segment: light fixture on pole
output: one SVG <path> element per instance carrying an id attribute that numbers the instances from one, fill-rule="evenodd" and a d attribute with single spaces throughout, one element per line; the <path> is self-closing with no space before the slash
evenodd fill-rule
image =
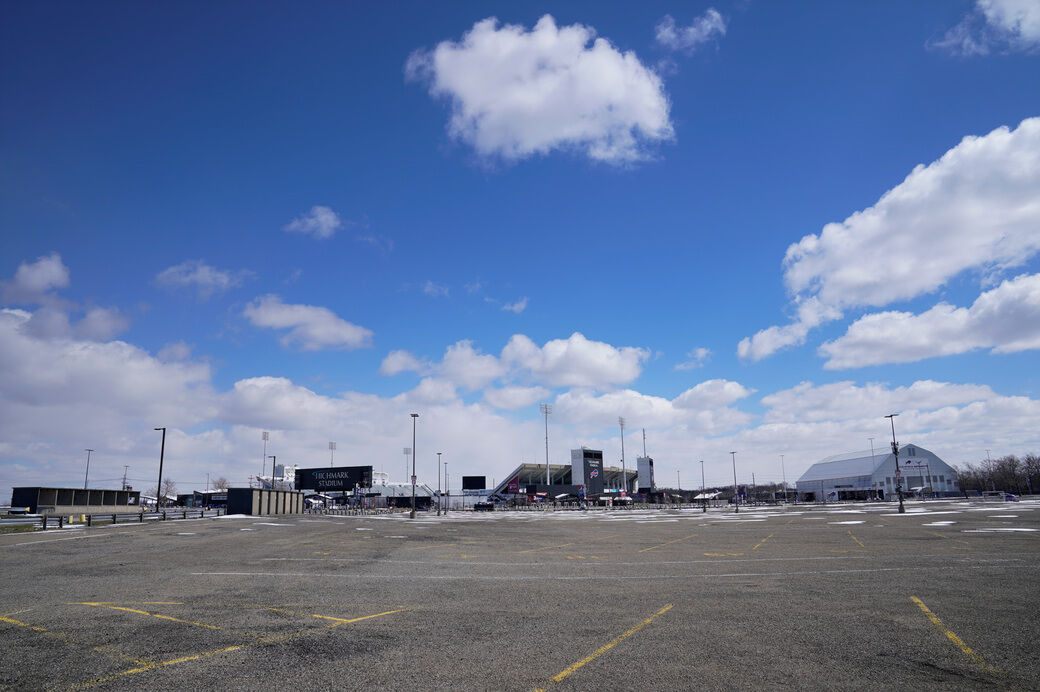
<path id="1" fill-rule="evenodd" d="M 87 453 L 86 467 L 84 485 L 84 489 L 88 489 L 89 466 L 91 453 L 96 450 L 90 449 L 84 449 Z"/>
<path id="2" fill-rule="evenodd" d="M 415 450 L 416 436 L 416 421 L 419 416 L 419 413 L 410 413 L 413 420 L 413 435 L 412 458 L 412 465 L 411 484 L 412 488 L 411 499 L 411 509 L 410 518 L 414 519 L 416 516 L 415 504 L 416 482 Z"/>
<path id="3" fill-rule="evenodd" d="M 706 513 L 706 505 L 707 501 L 705 485 L 704 468 L 704 460 L 700 460 L 700 462 L 702 473 L 702 488 L 701 492 L 702 498 L 702 513 Z"/>
<path id="4" fill-rule="evenodd" d="M 625 419 L 619 416 L 618 421 L 621 433 L 621 448 L 622 474 L 622 496 L 627 495 L 627 475 L 625 469 L 624 435 Z"/>
<path id="5" fill-rule="evenodd" d="M 437 511 L 437 516 L 441 516 L 441 508 L 442 504 L 441 495 L 441 458 L 442 452 L 437 452 L 438 464 L 438 488 Z"/>
<path id="6" fill-rule="evenodd" d="M 736 470 L 735 463 L 735 451 L 731 451 L 731 455 L 733 464 L 734 484 L 734 501 L 735 513 L 739 513 L 739 495 L 738 491 Z"/>
<path id="7" fill-rule="evenodd" d="M 263 449 L 263 453 L 261 461 L 261 465 L 260 474 L 257 479 L 258 483 L 262 488 L 262 482 L 261 478 L 264 473 L 264 469 L 266 462 L 267 455 L 266 454 L 266 449 L 267 443 L 269 439 L 269 431 L 262 431 Z"/>
<path id="8" fill-rule="evenodd" d="M 782 473 L 782 478 L 784 493 L 784 501 L 786 504 L 788 497 L 786 480 L 786 476 L 784 466 L 784 456 L 786 455 L 781 454 L 780 458 Z"/>
<path id="9" fill-rule="evenodd" d="M 894 430 L 894 417 L 899 416 L 898 412 L 884 416 L 890 420 L 892 435 L 892 450 L 894 458 L 895 470 L 895 478 L 896 488 L 899 504 L 898 513 L 906 513 L 903 502 L 901 472 L 899 465 L 898 454 L 899 449 Z"/>
<path id="10" fill-rule="evenodd" d="M 157 427 L 153 429 L 156 431 L 162 430 L 162 435 L 159 471 L 156 498 L 156 509 L 158 509 L 160 505 L 160 498 L 162 494 L 162 475 L 164 455 L 165 438 L 166 432 L 166 427 Z"/>
<path id="11" fill-rule="evenodd" d="M 412 448 L 408 447 L 404 447 L 403 452 L 405 459 L 405 471 L 406 471 L 404 479 L 407 484 L 408 472 L 409 464 L 412 452 Z"/>
<path id="12" fill-rule="evenodd" d="M 334 453 L 336 449 L 336 442 L 330 440 L 329 444 L 330 456 L 330 466 L 334 466 Z"/>
<path id="13" fill-rule="evenodd" d="M 548 431 L 548 415 L 552 413 L 552 404 L 544 403 L 540 403 L 540 411 L 543 415 L 545 419 L 545 447 L 546 469 L 546 486 L 551 485 L 550 477 L 549 460 Z"/>

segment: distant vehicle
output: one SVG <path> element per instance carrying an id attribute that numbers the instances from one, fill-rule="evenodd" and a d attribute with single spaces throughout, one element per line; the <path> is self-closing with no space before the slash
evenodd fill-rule
<path id="1" fill-rule="evenodd" d="M 1018 496 L 1010 493 L 1006 493 L 1004 497 L 1005 501 L 1014 502 L 1018 502 L 1019 500 Z"/>
<path id="2" fill-rule="evenodd" d="M 493 511 L 495 508 L 495 503 L 492 501 L 479 501 L 474 503 L 473 507 L 474 511 Z"/>

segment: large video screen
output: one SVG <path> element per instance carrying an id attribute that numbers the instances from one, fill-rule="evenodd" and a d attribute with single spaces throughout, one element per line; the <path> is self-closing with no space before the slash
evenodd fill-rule
<path id="1" fill-rule="evenodd" d="M 372 474 L 373 466 L 355 466 L 353 467 L 336 467 L 301 469 L 296 470 L 295 488 L 299 490 L 334 491 L 353 491 L 357 485 L 363 488 L 371 487 Z"/>

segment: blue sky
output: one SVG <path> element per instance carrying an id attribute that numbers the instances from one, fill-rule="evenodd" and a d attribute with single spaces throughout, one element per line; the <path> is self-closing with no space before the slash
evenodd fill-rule
<path id="1" fill-rule="evenodd" d="M 711 478 L 724 483 L 729 450 L 738 449 L 742 476 L 779 480 L 778 455 L 785 454 L 789 480 L 818 458 L 886 439 L 885 414 L 901 409 L 900 435 L 955 463 L 1040 450 L 1040 211 L 1040 3 L 1031 0 L 961 2 L 537 4 L 22 3 L 0 9 L 0 310 L 0 486 L 78 482 L 86 446 L 94 449 L 99 484 L 129 466 L 143 488 L 155 467 L 155 426 L 168 425 L 172 476 L 185 491 L 212 473 L 243 484 L 260 463 L 259 430 L 270 429 L 281 461 L 309 466 L 325 463 L 328 440 L 337 440 L 337 462 L 380 465 L 397 476 L 413 410 L 420 412 L 419 474 L 432 480 L 436 450 L 460 472 L 500 477 L 522 460 L 544 459 L 538 401 L 556 402 L 549 435 L 554 462 L 580 442 L 620 457 L 616 416 L 628 419 L 630 457 L 644 427 L 663 482 L 707 462 Z"/>

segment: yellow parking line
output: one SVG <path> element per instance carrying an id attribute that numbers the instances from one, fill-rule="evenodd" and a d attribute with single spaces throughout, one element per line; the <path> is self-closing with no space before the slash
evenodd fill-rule
<path id="1" fill-rule="evenodd" d="M 376 614 L 349 619 L 345 619 L 315 614 L 312 614 L 312 617 L 335 621 L 342 624 L 346 624 L 358 622 L 391 614 L 402 612 L 409 609 L 397 609 Z"/>
<path id="2" fill-rule="evenodd" d="M 585 665 L 611 649 L 619 643 L 652 622 L 652 621 L 672 608 L 674 604 L 669 604 L 664 607 L 646 619 L 612 640 L 608 643 L 590 655 L 575 663 L 551 678 L 551 683 L 558 683 Z M 538 692 L 543 692 L 540 687 Z"/>
<path id="3" fill-rule="evenodd" d="M 990 671 L 995 670 L 990 666 L 975 652 L 962 641 L 957 635 L 947 628 L 937 616 L 916 596 L 910 596 L 910 598 L 927 616 L 938 629 L 952 642 L 960 648 L 962 652 L 970 658 L 977 666 Z"/>
<path id="4" fill-rule="evenodd" d="M 864 548 L 867 547 L 858 538 L 851 533 L 850 529 L 847 534 L 859 545 Z"/>
<path id="5" fill-rule="evenodd" d="M 152 617 L 196 626 L 209 629 L 217 630 L 221 630 L 221 627 L 181 619 L 173 617 L 149 612 L 141 610 L 93 602 L 75 603 L 74 605 L 84 605 L 104 608 L 144 615 Z"/>
<path id="6" fill-rule="evenodd" d="M 776 534 L 772 533 L 771 534 L 757 544 L 752 548 L 752 550 L 756 550 L 763 544 L 775 535 Z"/>
<path id="7" fill-rule="evenodd" d="M 22 627 L 28 628 L 35 631 L 42 632 L 46 632 L 48 631 L 44 628 L 32 625 L 21 621 L 6 617 L 0 616 L 0 621 L 6 622 L 12 624 Z"/>
<path id="8" fill-rule="evenodd" d="M 549 546 L 545 546 L 540 548 L 519 551 L 515 554 L 522 554 L 557 548 L 570 546 L 579 543 L 579 541 L 569 543 Z M 590 539 L 590 541 L 597 541 L 615 537 L 617 535 L 615 534 L 594 539 Z"/>
<path id="9" fill-rule="evenodd" d="M 665 546 L 691 538 L 697 534 L 691 534 L 691 535 L 664 543 L 647 548 L 637 551 L 639 553 L 645 552 L 661 547 Z"/>

